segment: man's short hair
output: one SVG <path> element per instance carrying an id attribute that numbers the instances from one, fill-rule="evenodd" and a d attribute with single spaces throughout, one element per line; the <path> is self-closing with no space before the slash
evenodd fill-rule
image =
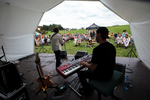
<path id="1" fill-rule="evenodd" d="M 108 36 L 108 32 L 109 32 L 107 28 L 105 27 L 99 27 L 96 32 L 97 32 L 97 34 L 101 33 L 103 39 L 110 38 Z"/>
<path id="2" fill-rule="evenodd" d="M 57 27 L 56 27 L 52 30 L 56 33 L 60 32 L 59 31 L 59 28 Z"/>
<path id="3" fill-rule="evenodd" d="M 123 32 L 126 32 L 126 30 L 123 30 Z"/>

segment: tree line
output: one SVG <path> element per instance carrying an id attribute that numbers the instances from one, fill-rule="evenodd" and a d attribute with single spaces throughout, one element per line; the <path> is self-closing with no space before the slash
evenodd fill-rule
<path id="1" fill-rule="evenodd" d="M 61 25 L 57 24 L 59 25 L 55 24 L 52 24 L 48 25 L 38 26 L 38 28 L 35 30 L 38 32 L 42 34 L 47 34 L 49 30 L 50 31 L 53 32 L 54 27 L 58 27 L 60 31 L 61 30 L 65 30 L 64 29 Z M 40 30 L 38 29 L 39 28 L 40 28 Z"/>

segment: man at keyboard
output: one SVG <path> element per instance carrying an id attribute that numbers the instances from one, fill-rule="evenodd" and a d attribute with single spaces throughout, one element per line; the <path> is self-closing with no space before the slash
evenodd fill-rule
<path id="1" fill-rule="evenodd" d="M 96 34 L 96 40 L 99 44 L 98 46 L 93 49 L 93 54 L 92 59 L 91 61 L 81 62 L 80 65 L 86 66 L 89 70 L 84 71 L 80 71 L 78 72 L 78 76 L 83 88 L 80 88 L 79 91 L 81 93 L 87 94 L 91 94 L 93 91 L 92 87 L 89 86 L 86 79 L 92 79 L 104 81 L 109 80 L 112 76 L 114 70 L 115 64 L 116 54 L 116 50 L 115 48 L 111 43 L 107 42 L 108 34 L 109 31 L 108 30 L 106 27 L 99 27 L 101 28 L 97 29 Z"/>

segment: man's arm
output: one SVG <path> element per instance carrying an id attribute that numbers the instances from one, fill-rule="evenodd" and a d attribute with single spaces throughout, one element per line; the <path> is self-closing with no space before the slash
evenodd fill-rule
<path id="1" fill-rule="evenodd" d="M 86 66 L 88 68 L 92 70 L 95 70 L 97 66 L 97 64 L 84 62 L 81 62 L 80 65 Z"/>

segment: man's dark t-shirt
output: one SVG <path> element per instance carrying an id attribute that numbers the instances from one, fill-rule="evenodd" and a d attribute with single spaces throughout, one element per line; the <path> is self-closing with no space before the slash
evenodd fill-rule
<path id="1" fill-rule="evenodd" d="M 95 64 L 98 64 L 96 68 L 93 72 L 93 78 L 99 80 L 107 80 L 111 78 L 114 70 L 116 57 L 116 50 L 114 46 L 110 43 L 108 42 L 104 42 L 106 43 L 103 43 L 99 45 L 95 48 L 94 47 L 93 54 L 91 62 Z"/>

